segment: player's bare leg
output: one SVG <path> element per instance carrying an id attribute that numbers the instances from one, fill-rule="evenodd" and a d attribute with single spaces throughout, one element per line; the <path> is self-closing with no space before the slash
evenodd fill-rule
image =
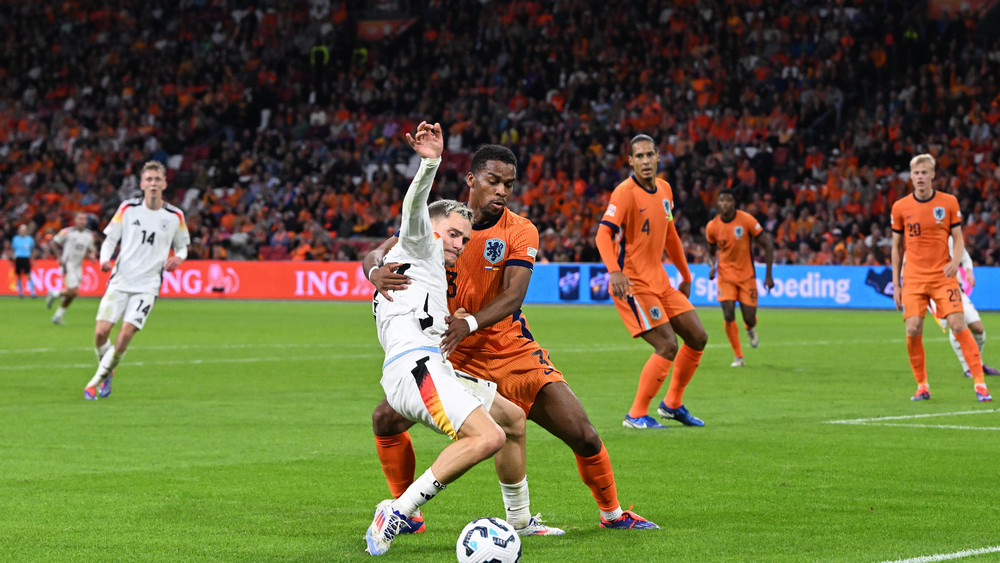
<path id="1" fill-rule="evenodd" d="M 670 324 L 675 333 L 685 342 L 679 349 L 673 368 L 673 373 L 667 393 L 660 405 L 658 412 L 661 416 L 678 421 L 687 426 L 704 426 L 704 421 L 690 414 L 683 403 L 683 393 L 695 373 L 708 340 L 708 336 L 695 310 L 693 309 L 670 318 Z"/>
<path id="2" fill-rule="evenodd" d="M 752 348 L 756 348 L 759 343 L 755 328 L 757 323 L 757 316 L 756 318 L 757 307 L 745 304 L 740 301 L 740 306 L 741 312 L 747 332 L 750 344 Z"/>
<path id="3" fill-rule="evenodd" d="M 741 367 L 745 364 L 741 346 L 738 328 L 735 319 L 735 301 L 728 300 L 720 302 L 723 313 L 725 330 L 726 334 L 734 353 L 734 360 L 731 364 L 731 367 Z"/>

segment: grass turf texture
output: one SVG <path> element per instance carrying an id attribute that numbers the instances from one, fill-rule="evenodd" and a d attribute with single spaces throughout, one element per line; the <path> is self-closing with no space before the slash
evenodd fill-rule
<path id="1" fill-rule="evenodd" d="M 525 307 L 532 331 L 567 377 L 611 453 L 621 503 L 662 526 L 658 533 L 599 530 L 596 504 L 579 478 L 571 450 L 533 424 L 529 424 L 528 463 L 532 510 L 568 532 L 564 537 L 525 537 L 524 561 L 881 561 L 1000 545 L 993 494 L 1000 423 L 996 403 L 977 404 L 944 335 L 929 323 L 924 337 L 933 400 L 915 403 L 908 400 L 915 387 L 907 361 L 902 323 L 896 312 L 760 310 L 759 349 L 751 349 L 742 333 L 747 367 L 735 369 L 718 307 L 699 310 L 711 341 L 684 401 L 708 426 L 643 432 L 621 427 L 650 347 L 628 337 L 613 307 Z M 67 312 L 67 327 L 52 326 L 42 300 L 0 299 L 4 328 L 0 348 L 0 374 L 7 390 L 0 402 L 0 560 L 55 561 L 139 560 L 300 561 L 365 560 L 363 535 L 376 503 L 388 495 L 371 438 L 370 412 L 383 395 L 378 382 L 382 360 L 368 304 L 161 300 L 117 370 L 111 398 L 84 402 L 81 390 L 96 368 L 91 336 L 97 299 L 81 299 Z M 504 514 L 491 462 L 475 467 L 424 508 L 428 533 L 397 539 L 386 561 L 452 561 L 458 531 L 477 516 Z M 446 438 L 415 427 L 418 475 L 446 444 Z M 828 421 L 967 411 L 976 413 L 838 425 Z M 1000 365 L 1000 342 L 987 344 L 986 361 Z M 1000 331 L 1000 314 L 983 314 L 987 330 Z M 1000 378 L 987 378 L 998 393 Z M 965 560 L 989 560 L 995 553 Z"/>

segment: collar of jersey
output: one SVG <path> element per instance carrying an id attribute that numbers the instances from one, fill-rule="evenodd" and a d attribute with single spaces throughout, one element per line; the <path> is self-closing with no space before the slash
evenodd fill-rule
<path id="1" fill-rule="evenodd" d="M 651 191 L 645 188 L 634 174 L 632 173 L 631 178 L 640 189 L 647 193 L 652 194 L 656 194 L 656 189 L 655 176 L 654 179 L 654 189 Z"/>
<path id="2" fill-rule="evenodd" d="M 913 196 L 914 200 L 920 203 L 925 203 L 930 201 L 935 197 L 936 193 L 936 189 L 932 189 L 932 192 L 930 197 L 925 200 L 922 200 L 918 198 L 915 191 L 913 192 Z"/>
<path id="3" fill-rule="evenodd" d="M 504 214 L 508 212 L 508 208 L 504 207 L 500 214 L 498 214 L 495 218 L 473 225 L 473 230 L 485 230 L 492 227 L 496 225 L 503 216 Z"/>

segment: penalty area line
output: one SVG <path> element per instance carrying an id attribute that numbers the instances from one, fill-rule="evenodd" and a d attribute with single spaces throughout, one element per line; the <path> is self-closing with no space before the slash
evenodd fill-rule
<path id="1" fill-rule="evenodd" d="M 887 560 L 879 563 L 929 563 L 962 558 L 985 554 L 1000 552 L 1000 545 L 996 546 L 982 548 L 966 550 L 944 554 L 938 554 L 905 559 Z"/>
<path id="2" fill-rule="evenodd" d="M 1000 409 L 984 409 L 982 410 L 961 411 L 953 412 L 931 413 L 925 413 L 909 415 L 863 418 L 839 420 L 825 421 L 825 423 L 832 424 L 855 424 L 860 425 L 892 420 L 903 420 L 935 417 L 964 415 L 1000 412 Z"/>

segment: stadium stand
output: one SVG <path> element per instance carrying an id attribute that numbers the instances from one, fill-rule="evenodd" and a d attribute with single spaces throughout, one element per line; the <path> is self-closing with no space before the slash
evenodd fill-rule
<path id="1" fill-rule="evenodd" d="M 998 152 L 1000 38 L 995 13 L 966 10 L 929 20 L 927 2 L 684 0 L 614 3 L 591 0 L 490 2 L 289 0 L 148 2 L 69 0 L 60 3 L 0 1 L 0 95 L 0 229 L 6 242 L 20 223 L 28 223 L 44 256 L 52 236 L 80 209 L 93 214 L 96 229 L 137 186 L 134 170 L 153 157 L 169 168 L 170 200 L 186 209 L 194 258 L 353 260 L 393 231 L 411 162 L 399 135 L 424 118 L 442 122 L 449 142 L 436 194 L 462 199 L 470 151 L 486 141 L 510 146 L 519 157 L 520 185 L 511 208 L 535 222 L 541 234 L 540 260 L 598 261 L 592 238 L 611 189 L 627 172 L 627 140 L 639 131 L 660 140 L 661 170 L 675 188 L 678 220 L 691 261 L 704 260 L 703 231 L 719 188 L 734 188 L 744 209 L 758 217 L 777 242 L 776 263 L 883 264 L 888 261 L 888 215 L 892 202 L 905 193 L 907 161 L 914 153 L 931 152 L 938 158 L 938 185 L 960 197 L 970 249 L 976 262 L 993 266 L 1000 258 L 1000 218 Z"/>

